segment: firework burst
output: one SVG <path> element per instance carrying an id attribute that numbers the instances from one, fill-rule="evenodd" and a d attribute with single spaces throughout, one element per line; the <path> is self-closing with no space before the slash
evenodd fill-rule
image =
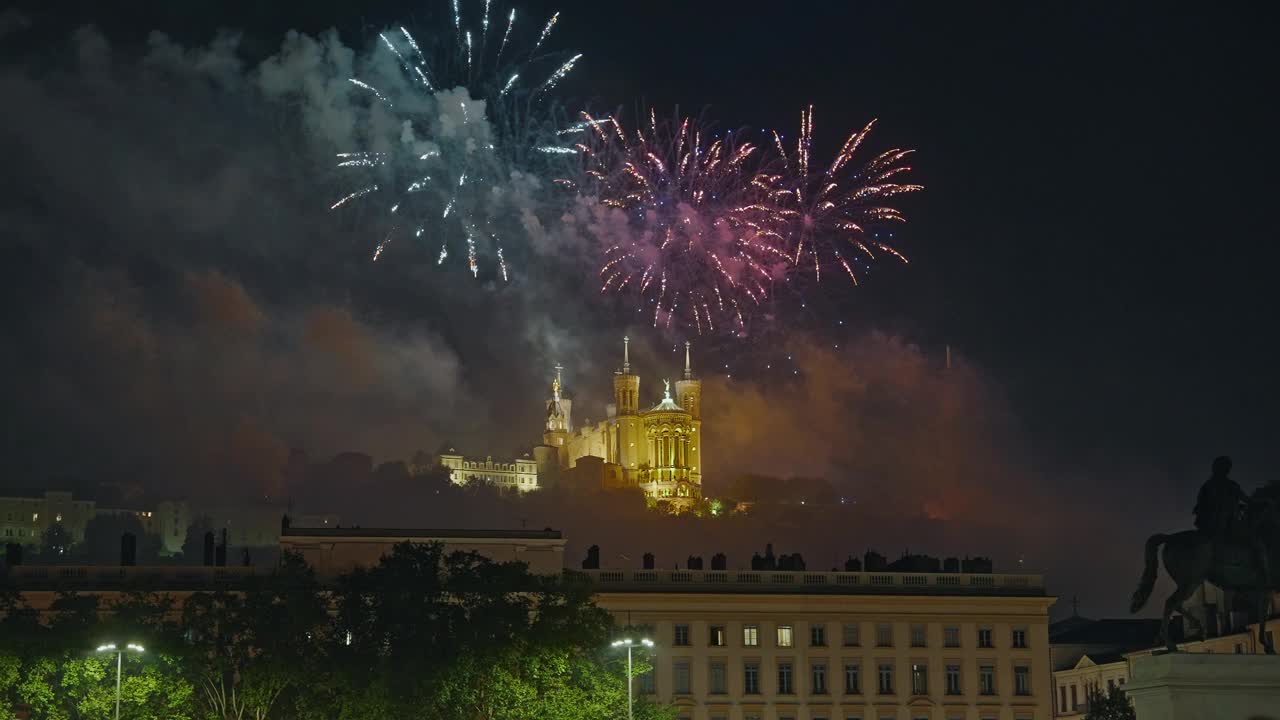
<path id="1" fill-rule="evenodd" d="M 602 292 L 626 293 L 637 300 L 637 312 L 648 313 L 654 326 L 694 333 L 744 333 L 751 314 L 767 299 L 774 282 L 786 272 L 785 238 L 755 217 L 771 202 L 754 169 L 759 148 L 731 133 L 715 134 L 696 120 L 685 118 L 659 121 L 651 110 L 646 123 L 636 130 L 626 130 L 615 117 L 600 119 L 582 115 L 591 133 L 577 146 L 585 162 L 581 181 L 559 181 L 626 216 L 624 227 L 609 225 L 600 238 L 605 247 L 599 272 Z"/>
<path id="2" fill-rule="evenodd" d="M 824 267 L 837 269 L 856 285 L 859 266 L 888 255 L 906 264 L 907 258 L 886 241 L 889 234 L 878 231 L 886 224 L 906 221 L 901 211 L 888 203 L 891 197 L 924 189 L 921 185 L 901 183 L 898 178 L 912 169 L 903 163 L 913 151 L 895 148 L 881 153 L 858 165 L 853 158 L 876 124 L 874 120 L 850 135 L 831 163 L 824 168 L 812 167 L 810 157 L 814 128 L 813 106 L 802 112 L 799 138 L 790 152 L 777 132 L 772 135 L 777 156 L 774 170 L 760 173 L 755 181 L 769 199 L 746 216 L 786 237 L 787 252 L 794 271 L 811 273 L 816 281 L 821 281 Z"/>
<path id="3" fill-rule="evenodd" d="M 376 262 L 396 240 L 406 238 L 438 246 L 437 265 L 456 255 L 465 257 L 470 272 L 478 277 L 484 262 L 507 281 L 511 251 L 503 247 L 504 214 L 515 210 L 504 203 L 511 177 L 526 174 L 553 176 L 561 171 L 573 153 L 574 130 L 566 130 L 551 92 L 582 56 L 543 49 L 560 18 L 557 12 L 543 23 L 526 23 L 516 8 L 504 8 L 489 0 L 474 0 L 464 6 L 450 0 L 450 23 L 422 41 L 403 26 L 380 33 L 378 50 L 368 68 L 371 77 L 350 79 L 353 91 L 369 96 L 368 149 L 339 154 L 337 166 L 363 174 L 363 180 L 331 206 L 334 210 L 354 202 L 379 205 L 385 225 L 371 254 Z"/>

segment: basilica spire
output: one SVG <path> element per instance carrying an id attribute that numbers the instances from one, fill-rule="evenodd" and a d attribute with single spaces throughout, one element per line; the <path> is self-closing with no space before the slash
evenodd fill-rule
<path id="1" fill-rule="evenodd" d="M 564 367 L 559 364 L 557 364 L 554 368 L 556 372 L 556 376 L 553 382 L 553 394 L 554 400 L 558 403 L 561 399 L 562 382 L 561 373 Z"/>
<path id="2" fill-rule="evenodd" d="M 630 374 L 629 353 L 629 336 L 624 336 L 624 362 L 622 368 L 623 374 Z"/>
<path id="3" fill-rule="evenodd" d="M 685 341 L 685 357 L 684 380 L 692 380 L 693 376 L 691 368 L 690 351 L 691 345 L 691 341 Z"/>

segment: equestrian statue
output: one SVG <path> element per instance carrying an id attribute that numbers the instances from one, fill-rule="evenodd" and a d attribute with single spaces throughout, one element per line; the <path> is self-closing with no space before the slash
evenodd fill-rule
<path id="1" fill-rule="evenodd" d="M 1280 557 L 1280 483 L 1273 482 L 1248 496 L 1230 476 L 1231 460 L 1224 456 L 1214 460 L 1211 477 L 1201 487 L 1194 511 L 1196 529 L 1170 534 L 1154 534 L 1147 540 L 1145 548 L 1145 568 L 1131 601 L 1130 612 L 1138 612 L 1150 597 L 1158 573 L 1157 555 L 1162 545 L 1164 569 L 1177 586 L 1163 607 L 1161 635 L 1169 651 L 1178 649 L 1168 630 L 1171 616 L 1175 609 L 1202 632 L 1204 625 L 1192 614 L 1183 609 L 1183 603 L 1207 581 L 1222 589 L 1240 593 L 1254 600 L 1259 622 L 1259 641 L 1269 655 L 1276 652 L 1265 629 L 1273 593 L 1280 591 L 1280 572 L 1272 571 Z"/>

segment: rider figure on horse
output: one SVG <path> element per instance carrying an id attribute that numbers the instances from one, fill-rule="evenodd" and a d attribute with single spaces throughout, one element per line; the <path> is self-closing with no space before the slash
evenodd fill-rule
<path id="1" fill-rule="evenodd" d="M 1269 586 L 1268 554 L 1263 540 L 1246 525 L 1246 515 L 1250 502 L 1249 498 L 1235 481 L 1227 477 L 1233 465 L 1229 457 L 1222 456 L 1214 459 L 1211 476 L 1201 487 L 1194 511 L 1196 529 L 1209 535 L 1214 541 L 1215 555 L 1222 557 L 1221 548 L 1229 543 L 1240 542 L 1248 544 L 1255 565 L 1259 571 L 1263 587 Z"/>

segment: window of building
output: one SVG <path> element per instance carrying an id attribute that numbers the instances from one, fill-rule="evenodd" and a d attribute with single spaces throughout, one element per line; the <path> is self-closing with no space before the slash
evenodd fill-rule
<path id="1" fill-rule="evenodd" d="M 673 645 L 678 646 L 690 646 L 690 627 L 686 624 L 676 624 L 674 627 L 674 632 Z"/>
<path id="2" fill-rule="evenodd" d="M 979 667 L 979 691 L 981 695 L 992 695 L 996 694 L 995 683 L 995 668 L 991 665 L 983 665 Z"/>
<path id="3" fill-rule="evenodd" d="M 1078 690 L 1078 686 L 1073 684 L 1070 689 L 1071 691 L 1071 707 L 1072 711 L 1078 710 L 1079 706 Z"/>
<path id="4" fill-rule="evenodd" d="M 744 665 L 744 693 L 751 695 L 760 694 L 759 677 L 759 664 L 756 662 L 746 662 Z"/>
<path id="5" fill-rule="evenodd" d="M 654 671 L 651 669 L 638 676 L 639 682 L 639 692 L 643 694 L 656 694 L 656 680 Z"/>
<path id="6" fill-rule="evenodd" d="M 1067 687 L 1064 685 L 1059 685 L 1059 713 L 1067 713 Z"/>
<path id="7" fill-rule="evenodd" d="M 1016 695 L 1031 695 L 1030 676 L 1030 668 L 1027 666 L 1014 666 L 1014 691 Z"/>
<path id="8" fill-rule="evenodd" d="M 811 668 L 812 694 L 824 695 L 827 694 L 827 686 L 826 673 L 827 667 L 825 663 L 812 663 Z"/>
<path id="9" fill-rule="evenodd" d="M 709 694 L 723 694 L 727 693 L 727 681 L 726 666 L 724 661 L 712 661 L 709 665 Z"/>
<path id="10" fill-rule="evenodd" d="M 687 694 L 691 693 L 690 664 L 688 661 L 678 661 L 673 664 L 673 689 L 675 694 Z"/>
<path id="11" fill-rule="evenodd" d="M 755 647 L 759 645 L 758 630 L 758 626 L 754 625 L 743 625 L 743 645 L 747 647 Z"/>
<path id="12" fill-rule="evenodd" d="M 912 694 L 917 695 L 928 695 L 928 672 L 927 665 L 923 663 L 913 663 L 911 667 L 912 675 Z"/>
<path id="13" fill-rule="evenodd" d="M 960 647 L 960 631 L 959 627 L 953 626 L 948 626 L 944 628 L 944 646 L 950 648 L 956 648 Z"/>
<path id="14" fill-rule="evenodd" d="M 1015 628 L 1012 632 L 1011 642 L 1013 648 L 1027 648 L 1027 632 L 1025 628 Z"/>
<path id="15" fill-rule="evenodd" d="M 945 691 L 947 695 L 958 695 L 962 694 L 961 685 L 961 668 L 959 664 L 948 664 L 945 669 L 946 671 L 946 689 Z"/>
<path id="16" fill-rule="evenodd" d="M 712 625 L 709 629 L 709 646 L 722 647 L 726 645 L 726 634 L 724 625 Z"/>
<path id="17" fill-rule="evenodd" d="M 1107 680 L 1108 688 L 1109 693 L 1114 691 L 1116 687 L 1115 679 L 1113 678 Z"/>
<path id="18" fill-rule="evenodd" d="M 1243 645 L 1240 643 L 1235 643 L 1234 650 L 1235 654 L 1243 654 Z"/>
<path id="19" fill-rule="evenodd" d="M 878 647 L 892 647 L 893 643 L 893 639 L 892 624 L 881 623 L 876 626 L 876 643 Z"/>
<path id="20" fill-rule="evenodd" d="M 813 647 L 826 647 L 825 626 L 821 624 L 810 624 L 810 645 Z"/>
<path id="21" fill-rule="evenodd" d="M 781 647 L 788 648 L 793 646 L 793 627 L 789 625 L 779 625 L 776 629 L 776 635 L 777 647 Z"/>
<path id="22" fill-rule="evenodd" d="M 884 695 L 889 694 L 893 694 L 893 665 L 890 663 L 881 663 L 878 667 L 878 693 Z"/>
<path id="23" fill-rule="evenodd" d="M 779 662 L 777 668 L 777 675 L 778 681 L 777 690 L 778 694 L 794 694 L 793 675 L 793 667 L 791 662 Z"/>
<path id="24" fill-rule="evenodd" d="M 978 648 L 990 648 L 994 647 L 992 640 L 992 628 L 980 628 L 978 631 Z"/>
<path id="25" fill-rule="evenodd" d="M 910 629 L 911 635 L 911 646 L 919 648 L 926 647 L 927 645 L 926 626 L 922 624 L 913 624 Z"/>
<path id="26" fill-rule="evenodd" d="M 845 694 L 854 695 L 860 694 L 860 666 L 855 663 L 846 663 L 844 667 L 845 683 Z"/>
<path id="27" fill-rule="evenodd" d="M 842 642 L 845 647 L 855 647 L 860 645 L 859 626 L 857 623 L 844 623 L 842 630 Z"/>

